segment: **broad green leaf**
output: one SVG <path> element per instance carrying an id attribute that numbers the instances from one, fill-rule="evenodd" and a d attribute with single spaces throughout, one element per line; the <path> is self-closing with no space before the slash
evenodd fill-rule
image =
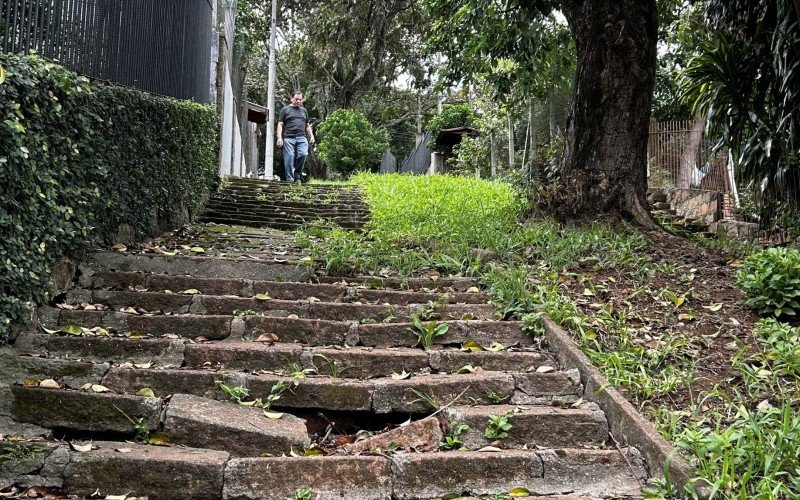
<path id="1" fill-rule="evenodd" d="M 152 389 L 150 388 L 141 388 L 136 394 L 137 396 L 146 397 L 155 397 L 155 395 Z"/>

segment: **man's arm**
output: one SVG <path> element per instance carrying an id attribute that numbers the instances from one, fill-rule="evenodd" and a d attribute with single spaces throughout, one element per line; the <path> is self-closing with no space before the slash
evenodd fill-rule
<path id="1" fill-rule="evenodd" d="M 283 145 L 283 140 L 282 136 L 283 130 L 283 123 L 284 122 L 280 121 L 277 124 L 277 128 L 276 132 L 277 142 L 276 142 L 278 147 L 282 147 Z"/>
<path id="2" fill-rule="evenodd" d="M 315 144 L 315 140 L 313 132 L 313 129 L 310 123 L 307 123 L 306 128 L 306 132 L 310 144 Z"/>

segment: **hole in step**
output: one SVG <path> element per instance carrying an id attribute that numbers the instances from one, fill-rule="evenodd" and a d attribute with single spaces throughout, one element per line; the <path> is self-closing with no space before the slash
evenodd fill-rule
<path id="1" fill-rule="evenodd" d="M 292 408 L 291 413 L 297 417 L 305 419 L 309 436 L 314 444 L 331 451 L 346 444 L 372 436 L 376 436 L 392 430 L 407 424 L 409 420 L 416 421 L 426 418 L 429 414 L 411 414 L 406 413 L 376 414 L 369 412 L 352 412 L 309 410 L 298 411 Z"/>
<path id="2" fill-rule="evenodd" d="M 55 439 L 61 441 L 117 441 L 121 442 L 128 441 L 133 442 L 137 439 L 135 433 L 101 432 L 83 431 L 61 428 L 54 428 L 52 432 Z"/>

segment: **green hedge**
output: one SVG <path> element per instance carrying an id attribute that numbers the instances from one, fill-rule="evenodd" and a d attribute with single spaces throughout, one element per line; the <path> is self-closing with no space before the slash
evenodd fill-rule
<path id="1" fill-rule="evenodd" d="M 214 107 L 150 95 L 135 90 L 92 82 L 41 57 L 0 54 L 0 253 L 0 341 L 11 322 L 22 318 L 32 302 L 47 301 L 51 266 L 59 257 L 71 255 L 82 246 L 97 242 L 110 242 L 125 224 L 139 237 L 182 221 L 194 214 L 217 183 L 217 119 Z"/>

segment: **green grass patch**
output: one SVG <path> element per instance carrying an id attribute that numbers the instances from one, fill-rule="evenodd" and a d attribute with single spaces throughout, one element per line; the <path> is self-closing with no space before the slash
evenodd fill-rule
<path id="1" fill-rule="evenodd" d="M 452 274 L 475 274 L 488 260 L 510 256 L 512 248 L 519 243 L 520 226 L 518 220 L 526 212 L 527 204 L 523 196 L 506 184 L 451 176 L 429 176 L 358 174 L 350 179 L 363 190 L 372 218 L 361 233 L 318 224 L 298 233 L 298 244 L 311 248 L 312 257 L 323 262 L 329 272 L 338 273 L 390 271 L 405 276 L 433 269 Z"/>

